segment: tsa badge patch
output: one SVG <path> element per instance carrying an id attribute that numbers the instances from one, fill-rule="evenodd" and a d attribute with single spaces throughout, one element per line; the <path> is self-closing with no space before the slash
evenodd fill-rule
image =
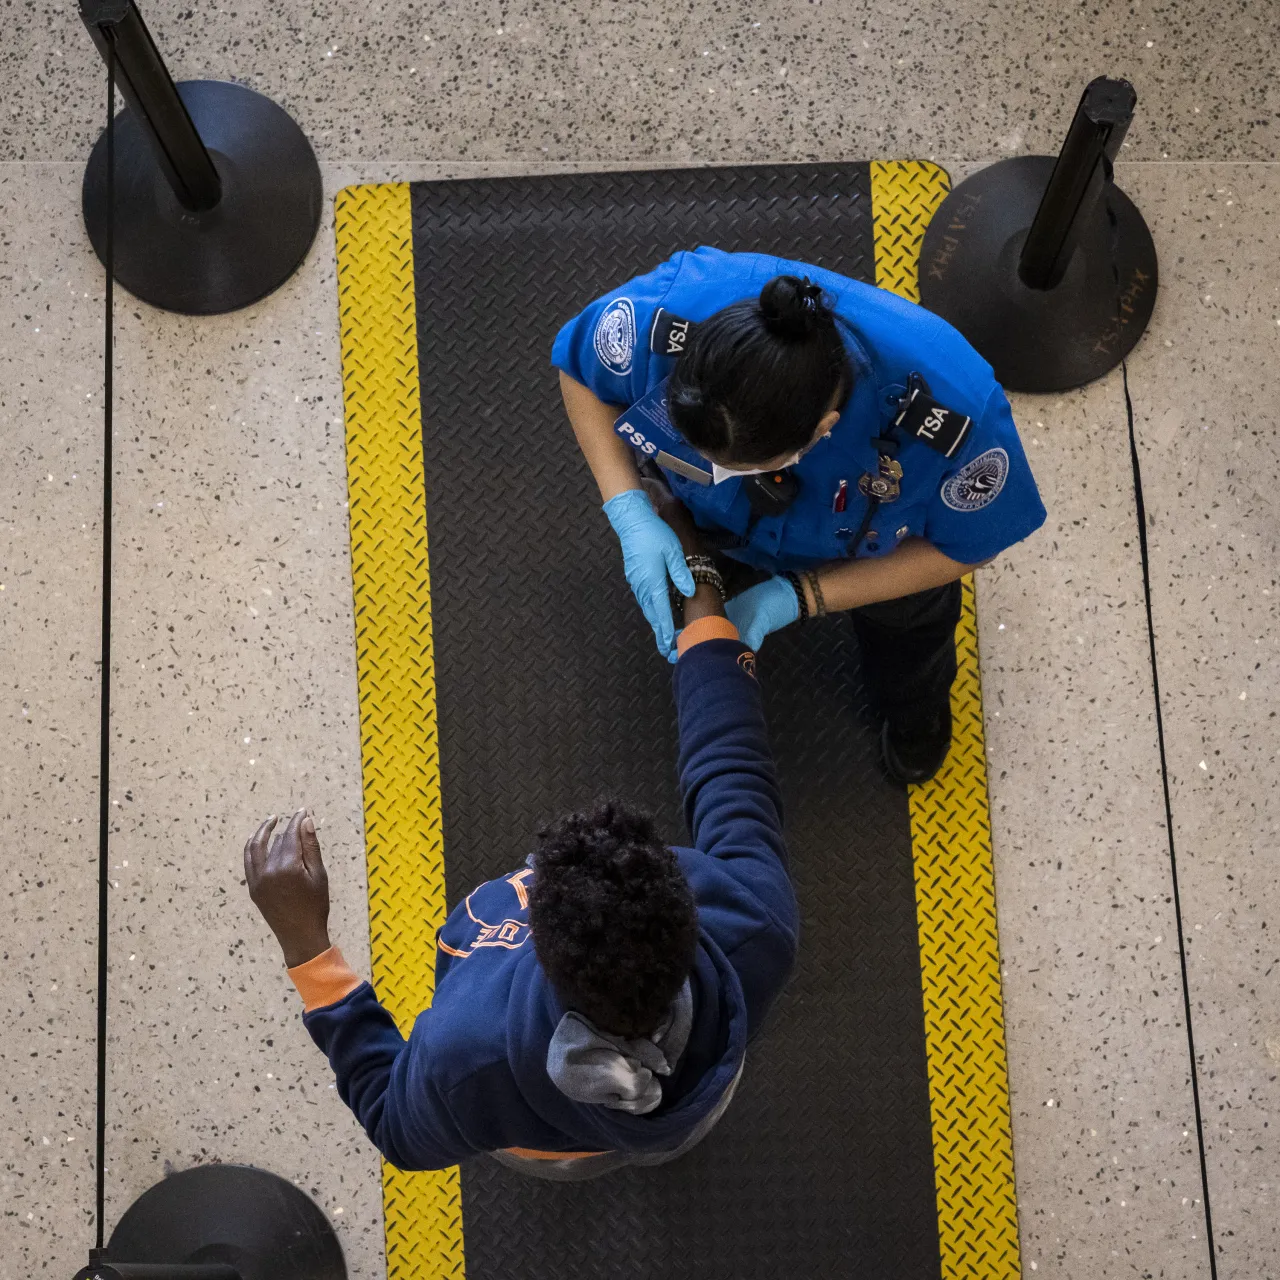
<path id="1" fill-rule="evenodd" d="M 593 343 L 596 354 L 603 365 L 612 372 L 619 375 L 626 375 L 631 369 L 636 340 L 636 323 L 633 305 L 629 298 L 621 297 L 614 300 L 599 317 L 593 336 Z"/>
<path id="2" fill-rule="evenodd" d="M 944 503 L 953 510 L 967 513 L 981 510 L 995 500 L 1003 488 L 1009 469 L 1008 455 L 1003 448 L 991 448 L 970 461 L 944 483 L 941 493 Z"/>

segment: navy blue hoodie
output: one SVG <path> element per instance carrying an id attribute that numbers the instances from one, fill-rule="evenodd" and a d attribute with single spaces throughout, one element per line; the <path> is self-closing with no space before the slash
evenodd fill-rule
<path id="1" fill-rule="evenodd" d="M 737 639 L 711 638 L 686 649 L 673 671 L 680 734 L 679 773 L 685 816 L 694 846 L 674 850 L 697 903 L 699 935 L 693 972 L 694 1026 L 682 1059 L 663 1083 L 663 1102 L 644 1116 L 575 1101 L 558 1091 L 546 1071 L 548 1044 L 566 1010 L 541 970 L 528 930 L 527 886 L 535 871 L 526 867 L 480 886 L 450 914 L 439 936 L 434 1004 L 419 1016 L 406 1042 L 366 981 L 335 1002 L 307 1012 L 304 1023 L 336 1073 L 338 1091 L 387 1160 L 401 1169 L 443 1169 L 479 1152 L 515 1148 L 544 1152 L 653 1151 L 675 1148 L 719 1101 L 743 1062 L 745 1050 L 790 974 L 796 952 L 797 912 L 783 840 L 781 802 L 751 653 Z M 720 621 L 721 636 L 733 629 Z"/>

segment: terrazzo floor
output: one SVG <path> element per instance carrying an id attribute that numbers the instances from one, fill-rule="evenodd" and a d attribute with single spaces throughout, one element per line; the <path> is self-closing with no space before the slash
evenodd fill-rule
<path id="1" fill-rule="evenodd" d="M 1158 655 L 1219 1276 L 1280 1277 L 1280 1146 L 1269 1125 L 1280 1117 L 1280 880 L 1277 876 L 1277 535 L 1280 530 L 1279 92 L 1270 73 L 1280 11 L 1268 2 L 1079 4 L 945 0 L 926 10 L 904 3 L 445 4 L 436 0 L 192 7 L 154 0 L 143 11 L 177 78 L 239 78 L 282 102 L 313 138 L 330 194 L 350 182 L 640 164 L 888 157 L 934 157 L 958 176 L 1003 155 L 1054 150 L 1084 82 L 1099 73 L 1132 78 L 1141 102 L 1118 175 L 1151 224 L 1161 256 L 1162 288 L 1152 326 L 1129 364 L 1147 495 Z M 383 1275 L 378 1167 L 301 1025 L 274 946 L 240 886 L 239 846 L 260 815 L 305 802 L 318 810 L 335 899 L 333 932 L 357 968 L 368 965 L 332 230 L 328 214 L 309 260 L 277 295 L 239 315 L 193 321 L 118 298 L 110 1117 L 107 1137 L 109 1221 L 162 1172 L 215 1158 L 264 1163 L 307 1188 L 338 1225 L 353 1277 Z M 1044 530 L 979 574 L 983 664 L 1023 1256 L 1028 1277 L 1189 1279 L 1210 1276 L 1122 394 L 1117 374 L 1077 393 L 1013 400 L 1050 517 Z M 102 277 L 79 222 L 79 177 L 100 123 L 103 77 L 73 5 L 32 4 L 9 13 L 0 162 L 0 810 L 7 835 L 6 922 L 0 930 L 0 1278 L 71 1275 L 92 1243 Z"/>

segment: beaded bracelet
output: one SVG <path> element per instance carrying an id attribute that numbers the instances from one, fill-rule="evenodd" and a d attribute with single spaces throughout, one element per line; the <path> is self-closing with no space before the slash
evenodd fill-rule
<path id="1" fill-rule="evenodd" d="M 712 586 L 720 596 L 722 604 L 728 599 L 722 576 L 713 558 L 707 555 L 695 554 L 686 556 L 685 560 L 695 583 Z"/>
<path id="2" fill-rule="evenodd" d="M 727 595 L 722 576 L 714 561 L 710 556 L 700 555 L 692 555 L 685 558 L 695 585 L 701 584 L 713 587 L 719 595 L 722 605 L 727 602 Z M 686 598 L 673 582 L 668 582 L 669 599 L 674 619 L 683 620 Z"/>
<path id="3" fill-rule="evenodd" d="M 699 584 L 712 586 L 719 594 L 722 604 L 726 603 L 727 597 L 725 588 L 720 572 L 713 567 L 709 568 L 690 566 L 690 571 L 695 584 Z"/>
<path id="4" fill-rule="evenodd" d="M 691 570 L 701 568 L 719 572 L 715 560 L 709 555 L 696 553 L 685 556 L 685 561 Z"/>
<path id="5" fill-rule="evenodd" d="M 685 561 L 696 584 L 710 585 L 717 591 L 723 604 L 727 598 L 722 576 L 713 558 L 703 554 L 694 554 L 685 556 Z"/>

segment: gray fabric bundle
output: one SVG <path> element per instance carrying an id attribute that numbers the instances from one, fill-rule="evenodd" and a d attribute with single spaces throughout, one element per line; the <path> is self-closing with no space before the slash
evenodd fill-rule
<path id="1" fill-rule="evenodd" d="M 663 1099 L 659 1077 L 670 1076 L 687 1044 L 692 1027 L 693 1003 L 690 982 L 686 980 L 662 1023 L 650 1037 L 629 1039 L 603 1032 L 582 1014 L 567 1011 L 558 1025 L 548 1048 L 547 1071 L 552 1081 L 562 1093 L 576 1101 L 643 1115 L 657 1108 Z"/>

